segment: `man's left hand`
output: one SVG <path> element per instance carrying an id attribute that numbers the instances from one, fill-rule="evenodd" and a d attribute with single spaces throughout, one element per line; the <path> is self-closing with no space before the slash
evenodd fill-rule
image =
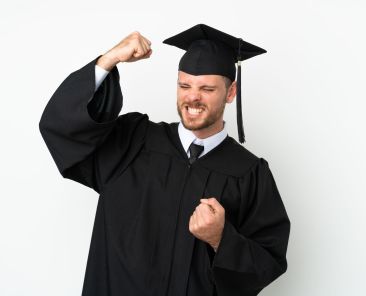
<path id="1" fill-rule="evenodd" d="M 189 225 L 189 231 L 197 238 L 210 244 L 214 249 L 216 251 L 218 247 L 221 240 L 223 230 L 225 221 L 225 210 L 219 202 L 214 198 L 203 198 L 205 199 L 200 199 L 201 203 L 197 206 L 190 218 Z"/>

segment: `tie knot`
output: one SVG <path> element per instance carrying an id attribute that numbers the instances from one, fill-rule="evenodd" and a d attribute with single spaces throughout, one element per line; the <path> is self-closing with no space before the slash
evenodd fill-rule
<path id="1" fill-rule="evenodd" d="M 193 141 L 189 148 L 190 154 L 189 161 L 191 165 L 194 161 L 196 161 L 200 154 L 203 152 L 204 148 L 202 145 L 200 145 L 194 144 Z"/>

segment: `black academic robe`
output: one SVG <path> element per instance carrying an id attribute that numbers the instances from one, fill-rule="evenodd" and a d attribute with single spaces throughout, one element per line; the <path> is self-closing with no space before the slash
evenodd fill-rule
<path id="1" fill-rule="evenodd" d="M 206 296 L 212 295 L 227 296 L 255 296 L 266 286 L 287 270 L 286 255 L 290 224 L 285 208 L 266 160 L 256 156 L 228 136 L 216 147 L 191 165 L 181 144 L 177 130 L 178 123 L 151 122 L 146 114 L 130 113 L 119 115 L 122 105 L 122 98 L 117 67 L 113 69 L 95 93 L 95 65 L 97 58 L 69 75 L 57 89 L 46 106 L 39 124 L 40 131 L 62 176 L 74 180 L 91 188 L 100 194 L 98 202 L 85 275 L 82 296 L 164 296 Z M 222 239 L 216 253 L 208 244 L 194 237 L 189 231 L 189 219 L 200 198 L 215 197 L 225 209 L 225 222 Z"/>

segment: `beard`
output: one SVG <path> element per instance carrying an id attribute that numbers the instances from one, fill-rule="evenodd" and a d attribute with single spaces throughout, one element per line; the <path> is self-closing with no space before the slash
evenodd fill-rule
<path id="1" fill-rule="evenodd" d="M 184 127 L 189 130 L 194 131 L 205 129 L 211 126 L 221 119 L 224 112 L 225 106 L 225 100 L 223 100 L 223 103 L 212 111 L 209 110 L 206 105 L 199 103 L 194 103 L 190 104 L 186 103 L 182 103 L 180 106 L 177 101 L 177 111 Z M 182 109 L 185 109 L 186 107 L 199 108 L 203 108 L 202 115 L 197 118 L 189 119 L 191 118 L 185 118 L 182 113 Z"/>

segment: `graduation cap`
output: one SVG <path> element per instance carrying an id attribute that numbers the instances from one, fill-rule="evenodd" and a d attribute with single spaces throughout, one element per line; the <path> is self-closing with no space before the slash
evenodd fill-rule
<path id="1" fill-rule="evenodd" d="M 245 143 L 245 137 L 242 117 L 241 94 L 241 61 L 248 59 L 255 56 L 266 52 L 266 50 L 235 37 L 203 24 L 199 24 L 189 29 L 167 39 L 162 42 L 166 44 L 175 46 L 186 51 L 179 63 L 179 70 L 192 75 L 208 75 L 212 74 L 221 75 L 226 77 L 233 81 L 235 80 L 236 69 L 235 64 L 237 63 L 238 67 L 237 76 L 237 96 L 236 100 L 237 108 L 237 120 L 239 139 L 239 143 Z"/>

